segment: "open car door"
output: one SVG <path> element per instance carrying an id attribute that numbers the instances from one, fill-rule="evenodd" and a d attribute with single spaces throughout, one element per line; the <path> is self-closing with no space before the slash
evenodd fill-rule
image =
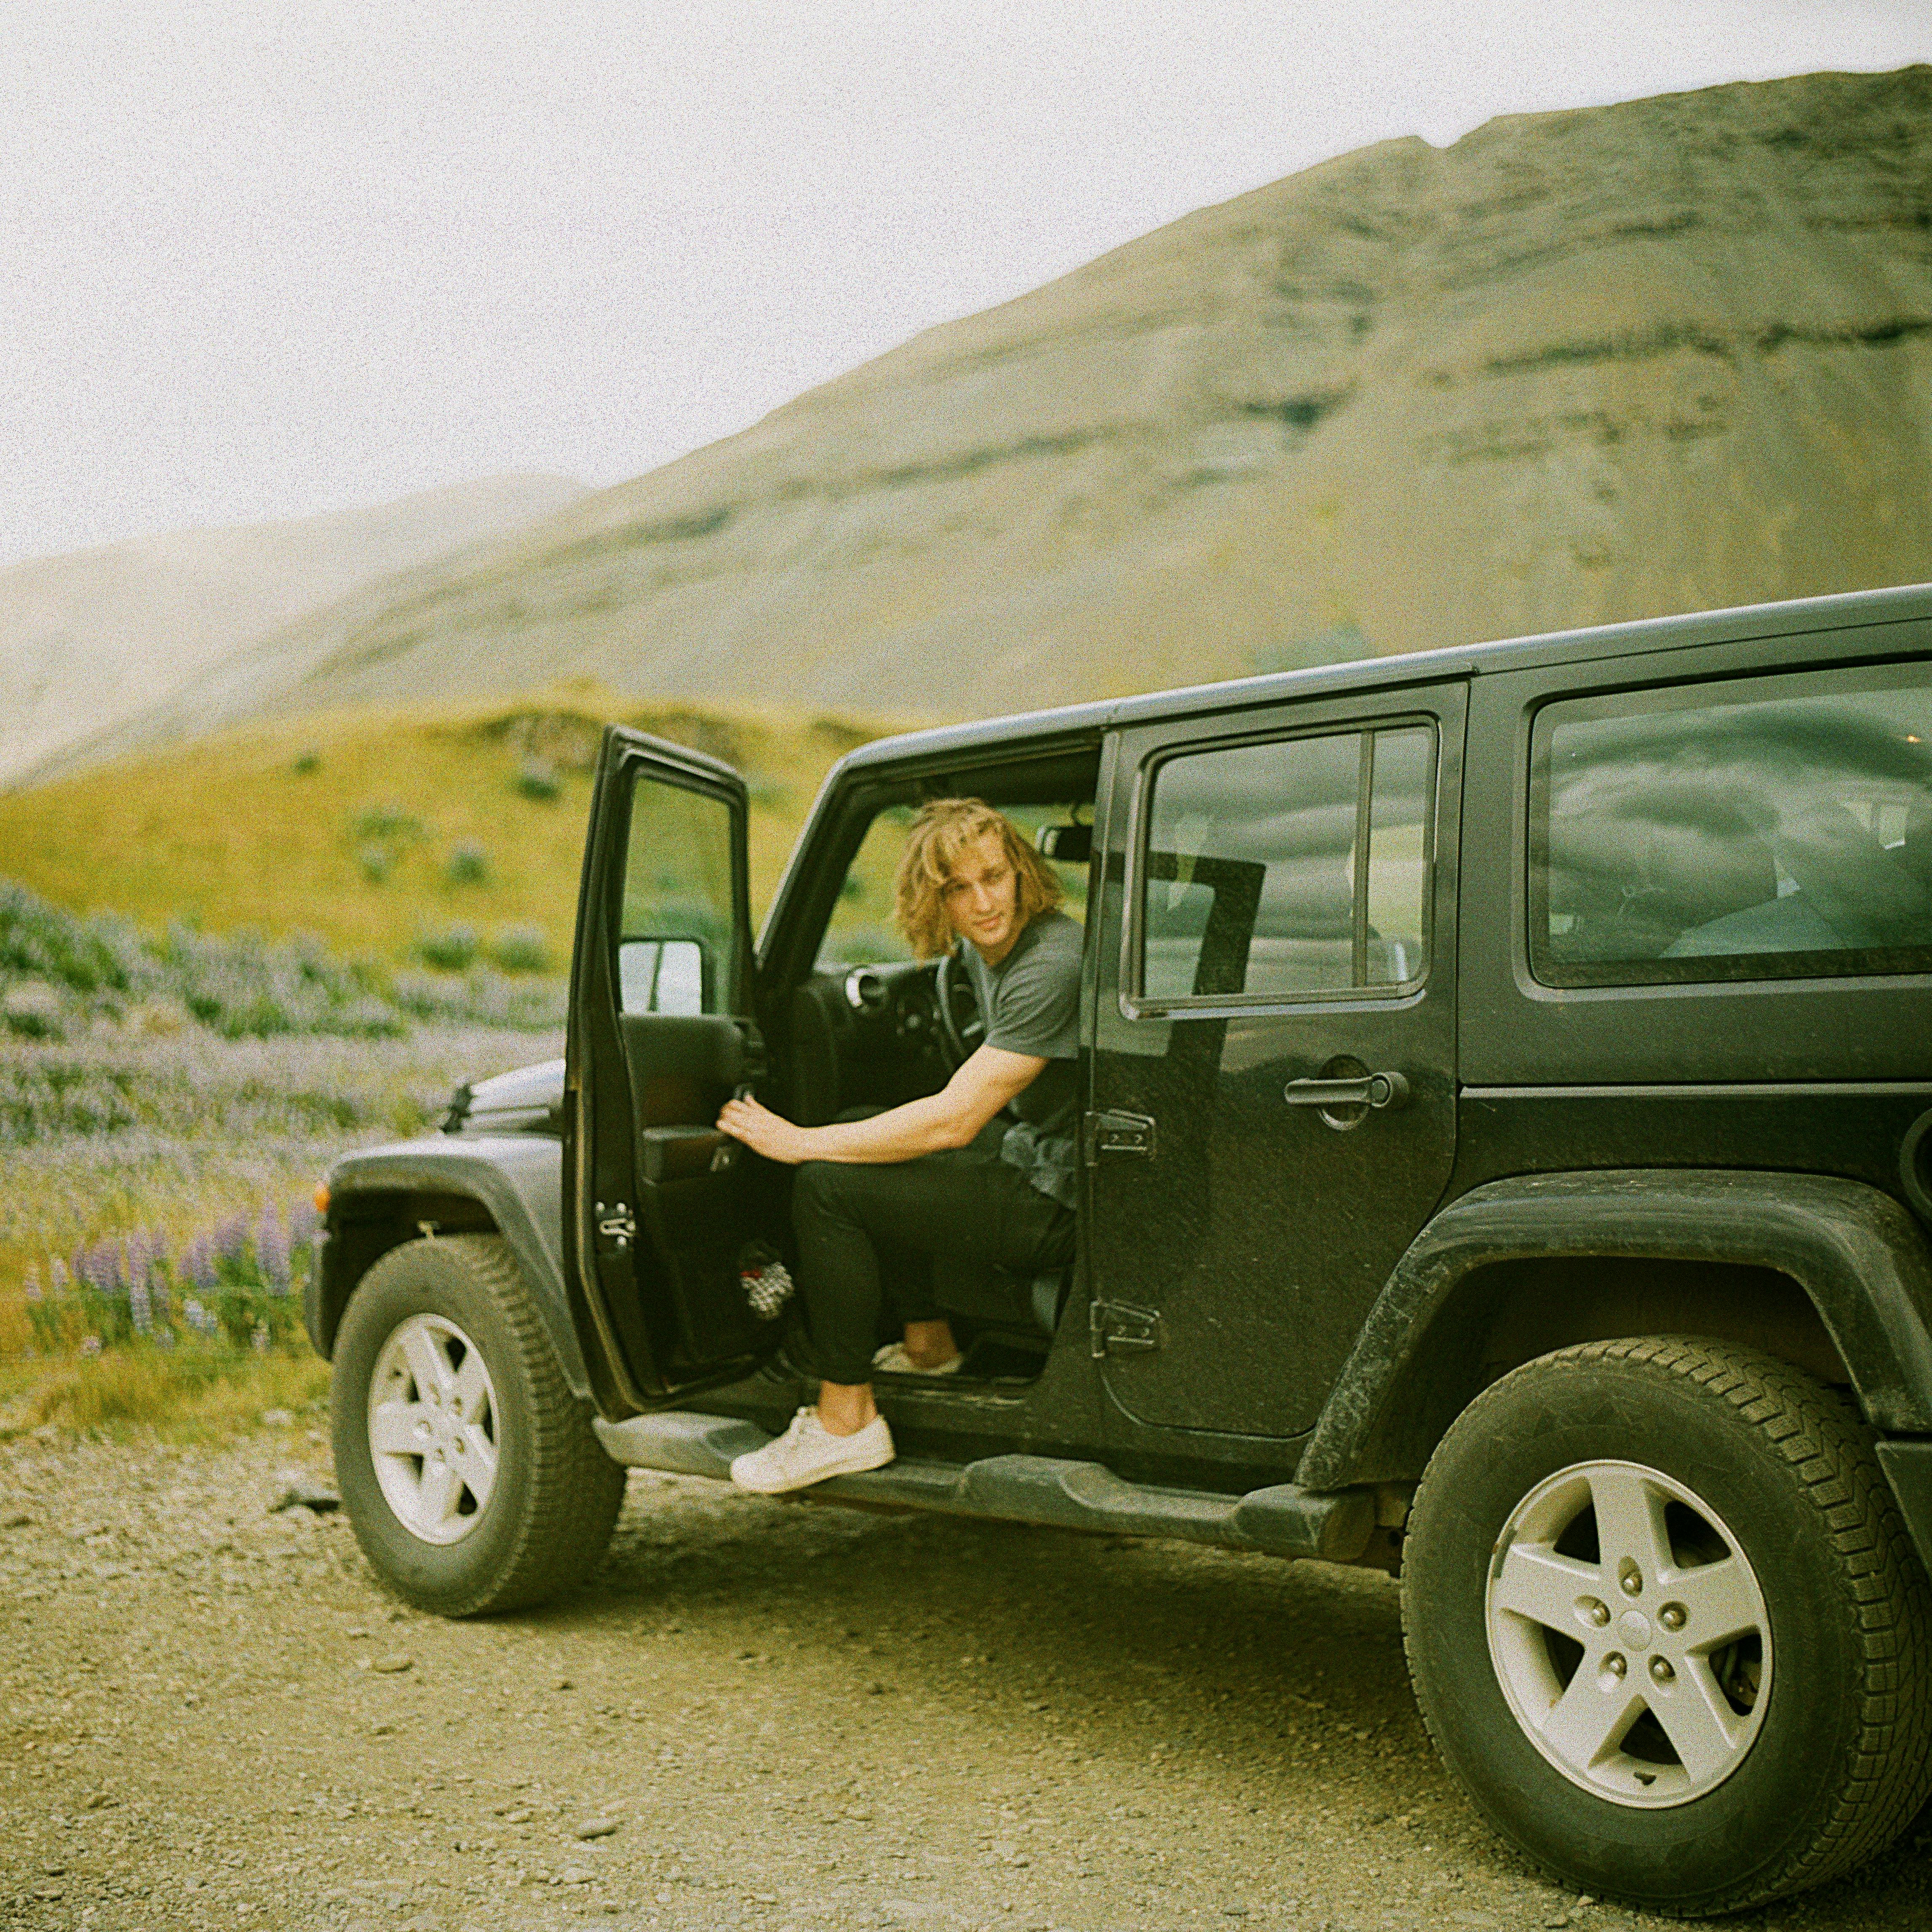
<path id="1" fill-rule="evenodd" d="M 753 1016 L 745 782 L 730 767 L 695 752 L 614 725 L 606 730 L 596 778 L 573 954 L 566 1080 L 566 1240 L 573 1310 L 601 1409 L 614 1416 L 646 1409 L 749 1370 L 776 1344 L 776 1325 L 753 1312 L 740 1278 L 740 1264 L 755 1232 L 752 1157 L 713 1125 L 724 1100 L 764 1072 L 763 1050 Z"/>

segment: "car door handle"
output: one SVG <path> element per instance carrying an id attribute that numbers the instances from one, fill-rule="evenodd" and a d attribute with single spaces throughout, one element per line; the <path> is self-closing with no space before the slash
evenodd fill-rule
<path id="1" fill-rule="evenodd" d="M 1328 1108 L 1349 1106 L 1364 1106 L 1376 1110 L 1396 1111 L 1407 1105 L 1412 1096 L 1409 1084 L 1403 1075 L 1396 1072 L 1378 1072 L 1348 1078 L 1303 1078 L 1288 1082 L 1283 1090 L 1283 1098 L 1289 1106 Z"/>

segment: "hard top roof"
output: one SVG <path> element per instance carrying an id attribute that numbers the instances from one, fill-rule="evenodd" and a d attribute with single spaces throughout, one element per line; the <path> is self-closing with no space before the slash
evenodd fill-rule
<path id="1" fill-rule="evenodd" d="M 1410 685 L 1448 676 L 1481 675 L 1536 665 L 1932 617 L 1932 584 L 1920 584 L 1621 622 L 1485 644 L 1360 660 L 931 728 L 874 740 L 840 760 L 841 771 L 898 762 L 909 757 L 1058 739 L 1095 737 L 1120 724 L 1258 706 L 1292 698 Z"/>

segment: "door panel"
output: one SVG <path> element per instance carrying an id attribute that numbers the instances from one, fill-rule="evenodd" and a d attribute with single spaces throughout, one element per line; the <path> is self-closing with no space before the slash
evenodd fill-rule
<path id="1" fill-rule="evenodd" d="M 1136 1424 L 1285 1438 L 1310 1426 L 1377 1292 L 1446 1184 L 1454 1151 L 1453 860 L 1462 713 L 1460 686 L 1390 698 L 1385 714 L 1363 716 L 1360 699 L 1222 721 L 1205 742 L 1198 724 L 1143 728 L 1121 738 L 1109 825 L 1093 1106 L 1113 1124 L 1088 1136 L 1094 1344 L 1112 1401 Z M 1152 1124 L 1126 1132 L 1122 1116 Z"/>
<path id="2" fill-rule="evenodd" d="M 743 1150 L 714 1127 L 724 1100 L 764 1070 L 752 1008 L 744 784 L 728 766 L 638 734 L 611 728 L 600 760 L 579 914 L 566 1074 L 573 1214 L 572 1242 L 585 1316 L 604 1341 L 619 1391 L 634 1406 L 737 1371 L 764 1353 L 773 1338 L 746 1303 L 737 1266 L 756 1216 Z"/>

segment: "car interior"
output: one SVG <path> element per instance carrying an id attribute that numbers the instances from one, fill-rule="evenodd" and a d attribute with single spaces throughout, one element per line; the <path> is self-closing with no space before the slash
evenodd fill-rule
<path id="1" fill-rule="evenodd" d="M 983 1033 L 970 982 L 955 958 L 917 962 L 891 922 L 893 875 L 918 806 L 934 797 L 977 796 L 1006 814 L 1032 841 L 1063 887 L 1062 910 L 1084 922 L 1090 881 L 1097 752 L 1090 749 L 1003 766 L 934 773 L 875 790 L 851 800 L 820 873 L 836 890 L 823 907 L 808 908 L 802 922 L 818 934 L 808 961 L 767 1010 L 774 1023 L 775 1105 L 802 1125 L 862 1118 L 941 1089 Z M 987 1306 L 1000 1310 L 997 1317 L 954 1311 L 952 1325 L 967 1358 L 959 1378 L 968 1382 L 1026 1381 L 1042 1369 L 1073 1276 L 1070 1268 L 1036 1279 L 990 1282 Z M 896 1325 L 879 1339 L 898 1339 Z"/>

